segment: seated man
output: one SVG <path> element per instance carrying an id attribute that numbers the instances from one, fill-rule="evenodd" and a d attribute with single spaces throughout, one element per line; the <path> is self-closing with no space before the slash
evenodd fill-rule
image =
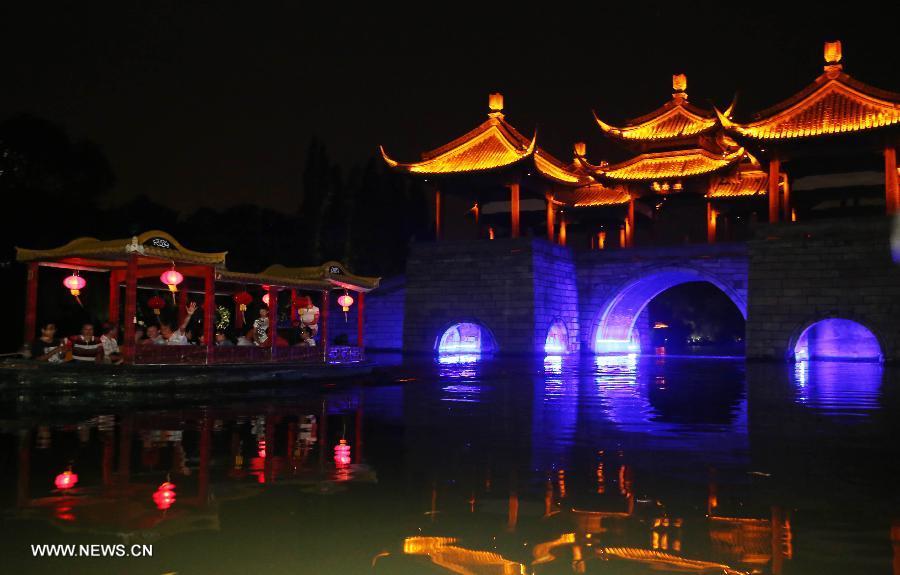
<path id="1" fill-rule="evenodd" d="M 102 328 L 103 333 L 100 338 L 104 354 L 103 363 L 121 364 L 123 359 L 120 353 L 117 338 L 118 326 L 110 323 L 105 323 Z"/>
<path id="2" fill-rule="evenodd" d="M 94 327 L 92 323 L 87 322 L 82 325 L 81 334 L 69 337 L 69 344 L 72 348 L 72 355 L 74 361 L 81 362 L 90 362 L 101 363 L 103 359 L 103 348 L 100 339 L 94 336 Z"/>
<path id="3" fill-rule="evenodd" d="M 191 302 L 187 307 L 186 312 L 186 316 L 177 330 L 173 331 L 170 324 L 166 323 L 161 324 L 160 334 L 163 339 L 163 343 L 167 345 L 189 345 L 190 343 L 185 334 L 185 329 L 190 321 L 198 306 L 195 302 Z"/>
<path id="4" fill-rule="evenodd" d="M 146 330 L 142 325 L 138 324 L 135 327 L 135 344 L 143 344 L 145 340 Z"/>
<path id="5" fill-rule="evenodd" d="M 232 341 L 227 337 L 226 333 L 222 330 L 216 330 L 215 337 L 215 345 L 221 347 L 229 347 L 234 345 Z"/>
<path id="6" fill-rule="evenodd" d="M 138 342 L 139 343 L 147 345 L 162 344 L 166 343 L 160 334 L 160 330 L 159 326 L 152 324 L 147 326 L 146 331 L 146 338 Z"/>
<path id="7" fill-rule="evenodd" d="M 60 363 L 65 359 L 66 351 L 66 346 L 64 342 L 56 338 L 56 333 L 57 329 L 55 323 L 49 322 L 45 322 L 40 326 L 41 336 L 32 343 L 31 348 L 31 359 L 38 361 L 53 363 Z"/>
<path id="8" fill-rule="evenodd" d="M 302 347 L 314 347 L 316 344 L 313 335 L 312 330 L 305 326 L 300 329 L 300 341 L 295 345 Z"/>

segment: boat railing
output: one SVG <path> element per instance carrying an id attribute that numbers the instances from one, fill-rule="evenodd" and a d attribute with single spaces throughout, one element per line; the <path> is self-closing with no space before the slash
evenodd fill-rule
<path id="1" fill-rule="evenodd" d="M 146 345 L 135 348 L 134 364 L 171 365 L 242 364 L 296 362 L 322 363 L 322 354 L 316 347 L 277 347 L 273 349 L 268 347 L 240 346 L 214 347 L 208 355 L 205 347 L 190 345 Z"/>

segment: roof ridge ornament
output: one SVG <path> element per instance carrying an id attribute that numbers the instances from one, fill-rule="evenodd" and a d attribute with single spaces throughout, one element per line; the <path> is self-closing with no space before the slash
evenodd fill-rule
<path id="1" fill-rule="evenodd" d="M 687 91 L 686 93 L 687 85 L 687 79 L 686 74 L 674 74 L 672 77 L 672 86 L 673 92 L 672 97 L 675 102 L 679 104 L 688 101 Z"/>
<path id="2" fill-rule="evenodd" d="M 139 243 L 138 236 L 133 236 L 130 244 L 126 244 L 125 249 L 126 253 L 138 253 L 144 255 L 145 251 L 143 245 Z"/>
<path id="3" fill-rule="evenodd" d="M 492 118 L 503 118 L 504 114 L 503 115 L 504 99 L 502 93 L 496 92 L 498 93 L 490 93 L 488 102 L 489 110 L 488 116 Z"/>
<path id="4" fill-rule="evenodd" d="M 842 48 L 840 39 L 833 41 L 824 43 L 824 55 L 825 63 L 824 70 L 829 78 L 833 78 L 840 74 L 842 70 L 842 66 L 841 62 L 842 58 Z"/>

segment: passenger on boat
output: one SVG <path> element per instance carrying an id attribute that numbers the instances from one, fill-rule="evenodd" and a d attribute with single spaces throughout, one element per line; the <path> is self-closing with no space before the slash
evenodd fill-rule
<path id="1" fill-rule="evenodd" d="M 215 334 L 215 345 L 221 347 L 227 347 L 234 346 L 234 343 L 227 337 L 226 333 L 222 330 L 217 330 Z"/>
<path id="2" fill-rule="evenodd" d="M 261 346 L 265 345 L 268 338 L 269 320 L 268 315 L 269 311 L 267 307 L 261 307 L 259 310 L 260 317 L 254 321 L 253 326 L 256 332 L 255 339 L 256 344 Z"/>
<path id="3" fill-rule="evenodd" d="M 34 341 L 31 346 L 31 358 L 37 361 L 53 363 L 60 363 L 64 360 L 66 353 L 66 346 L 64 342 L 55 337 L 57 329 L 55 323 L 51 322 L 46 322 L 40 326 L 41 336 Z"/>
<path id="4" fill-rule="evenodd" d="M 107 323 L 102 326 L 103 334 L 100 339 L 104 354 L 103 363 L 121 364 L 123 359 L 120 353 L 117 340 L 118 328 L 117 324 Z"/>
<path id="5" fill-rule="evenodd" d="M 301 328 L 299 336 L 300 337 L 299 341 L 295 346 L 302 347 L 313 347 L 316 345 L 312 330 L 305 326 Z"/>
<path id="6" fill-rule="evenodd" d="M 159 326 L 151 324 L 147 326 L 146 331 L 146 338 L 139 342 L 146 345 L 160 344 L 164 344 L 165 341 L 160 334 L 160 330 Z"/>
<path id="7" fill-rule="evenodd" d="M 255 341 L 256 329 L 252 326 L 247 332 L 247 333 L 239 337 L 237 341 L 237 346 L 251 346 L 255 345 Z"/>
<path id="8" fill-rule="evenodd" d="M 190 345 L 185 333 L 185 329 L 191 320 L 193 315 L 198 307 L 196 302 L 191 302 L 186 309 L 186 316 L 179 326 L 177 330 L 173 331 L 170 324 L 166 323 L 162 323 L 160 329 L 160 334 L 165 345 Z"/>
<path id="9" fill-rule="evenodd" d="M 140 344 L 144 343 L 145 333 L 145 328 L 141 325 L 137 324 L 139 325 L 135 325 L 135 343 Z"/>
<path id="10" fill-rule="evenodd" d="M 76 336 L 71 336 L 68 341 L 71 347 L 72 359 L 81 362 L 90 362 L 101 363 L 104 355 L 102 343 L 99 338 L 94 335 L 94 327 L 92 323 L 85 322 L 82 326 L 81 333 Z"/>

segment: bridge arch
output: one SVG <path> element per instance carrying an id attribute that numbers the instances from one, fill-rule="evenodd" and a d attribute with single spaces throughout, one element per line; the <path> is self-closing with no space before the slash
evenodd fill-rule
<path id="1" fill-rule="evenodd" d="M 817 360 L 846 361 L 862 361 L 879 362 L 883 360 L 885 347 L 882 340 L 875 331 L 851 316 L 840 315 L 820 318 L 803 323 L 792 335 L 787 353 L 787 358 L 794 361 Z"/>
<path id="2" fill-rule="evenodd" d="M 489 354 L 497 351 L 497 344 L 492 332 L 484 323 L 473 318 L 461 318 L 455 321 L 444 324 L 435 338 L 434 351 L 439 354 Z"/>
<path id="3" fill-rule="evenodd" d="M 618 286 L 602 305 L 592 335 L 592 343 L 595 353 L 628 353 L 640 351 L 634 327 L 638 317 L 651 300 L 664 291 L 681 284 L 692 282 L 706 282 L 715 286 L 727 296 L 736 306 L 746 321 L 747 315 L 747 307 L 746 294 L 734 288 L 730 283 L 713 273 L 690 266 L 669 266 L 648 269 Z"/>

